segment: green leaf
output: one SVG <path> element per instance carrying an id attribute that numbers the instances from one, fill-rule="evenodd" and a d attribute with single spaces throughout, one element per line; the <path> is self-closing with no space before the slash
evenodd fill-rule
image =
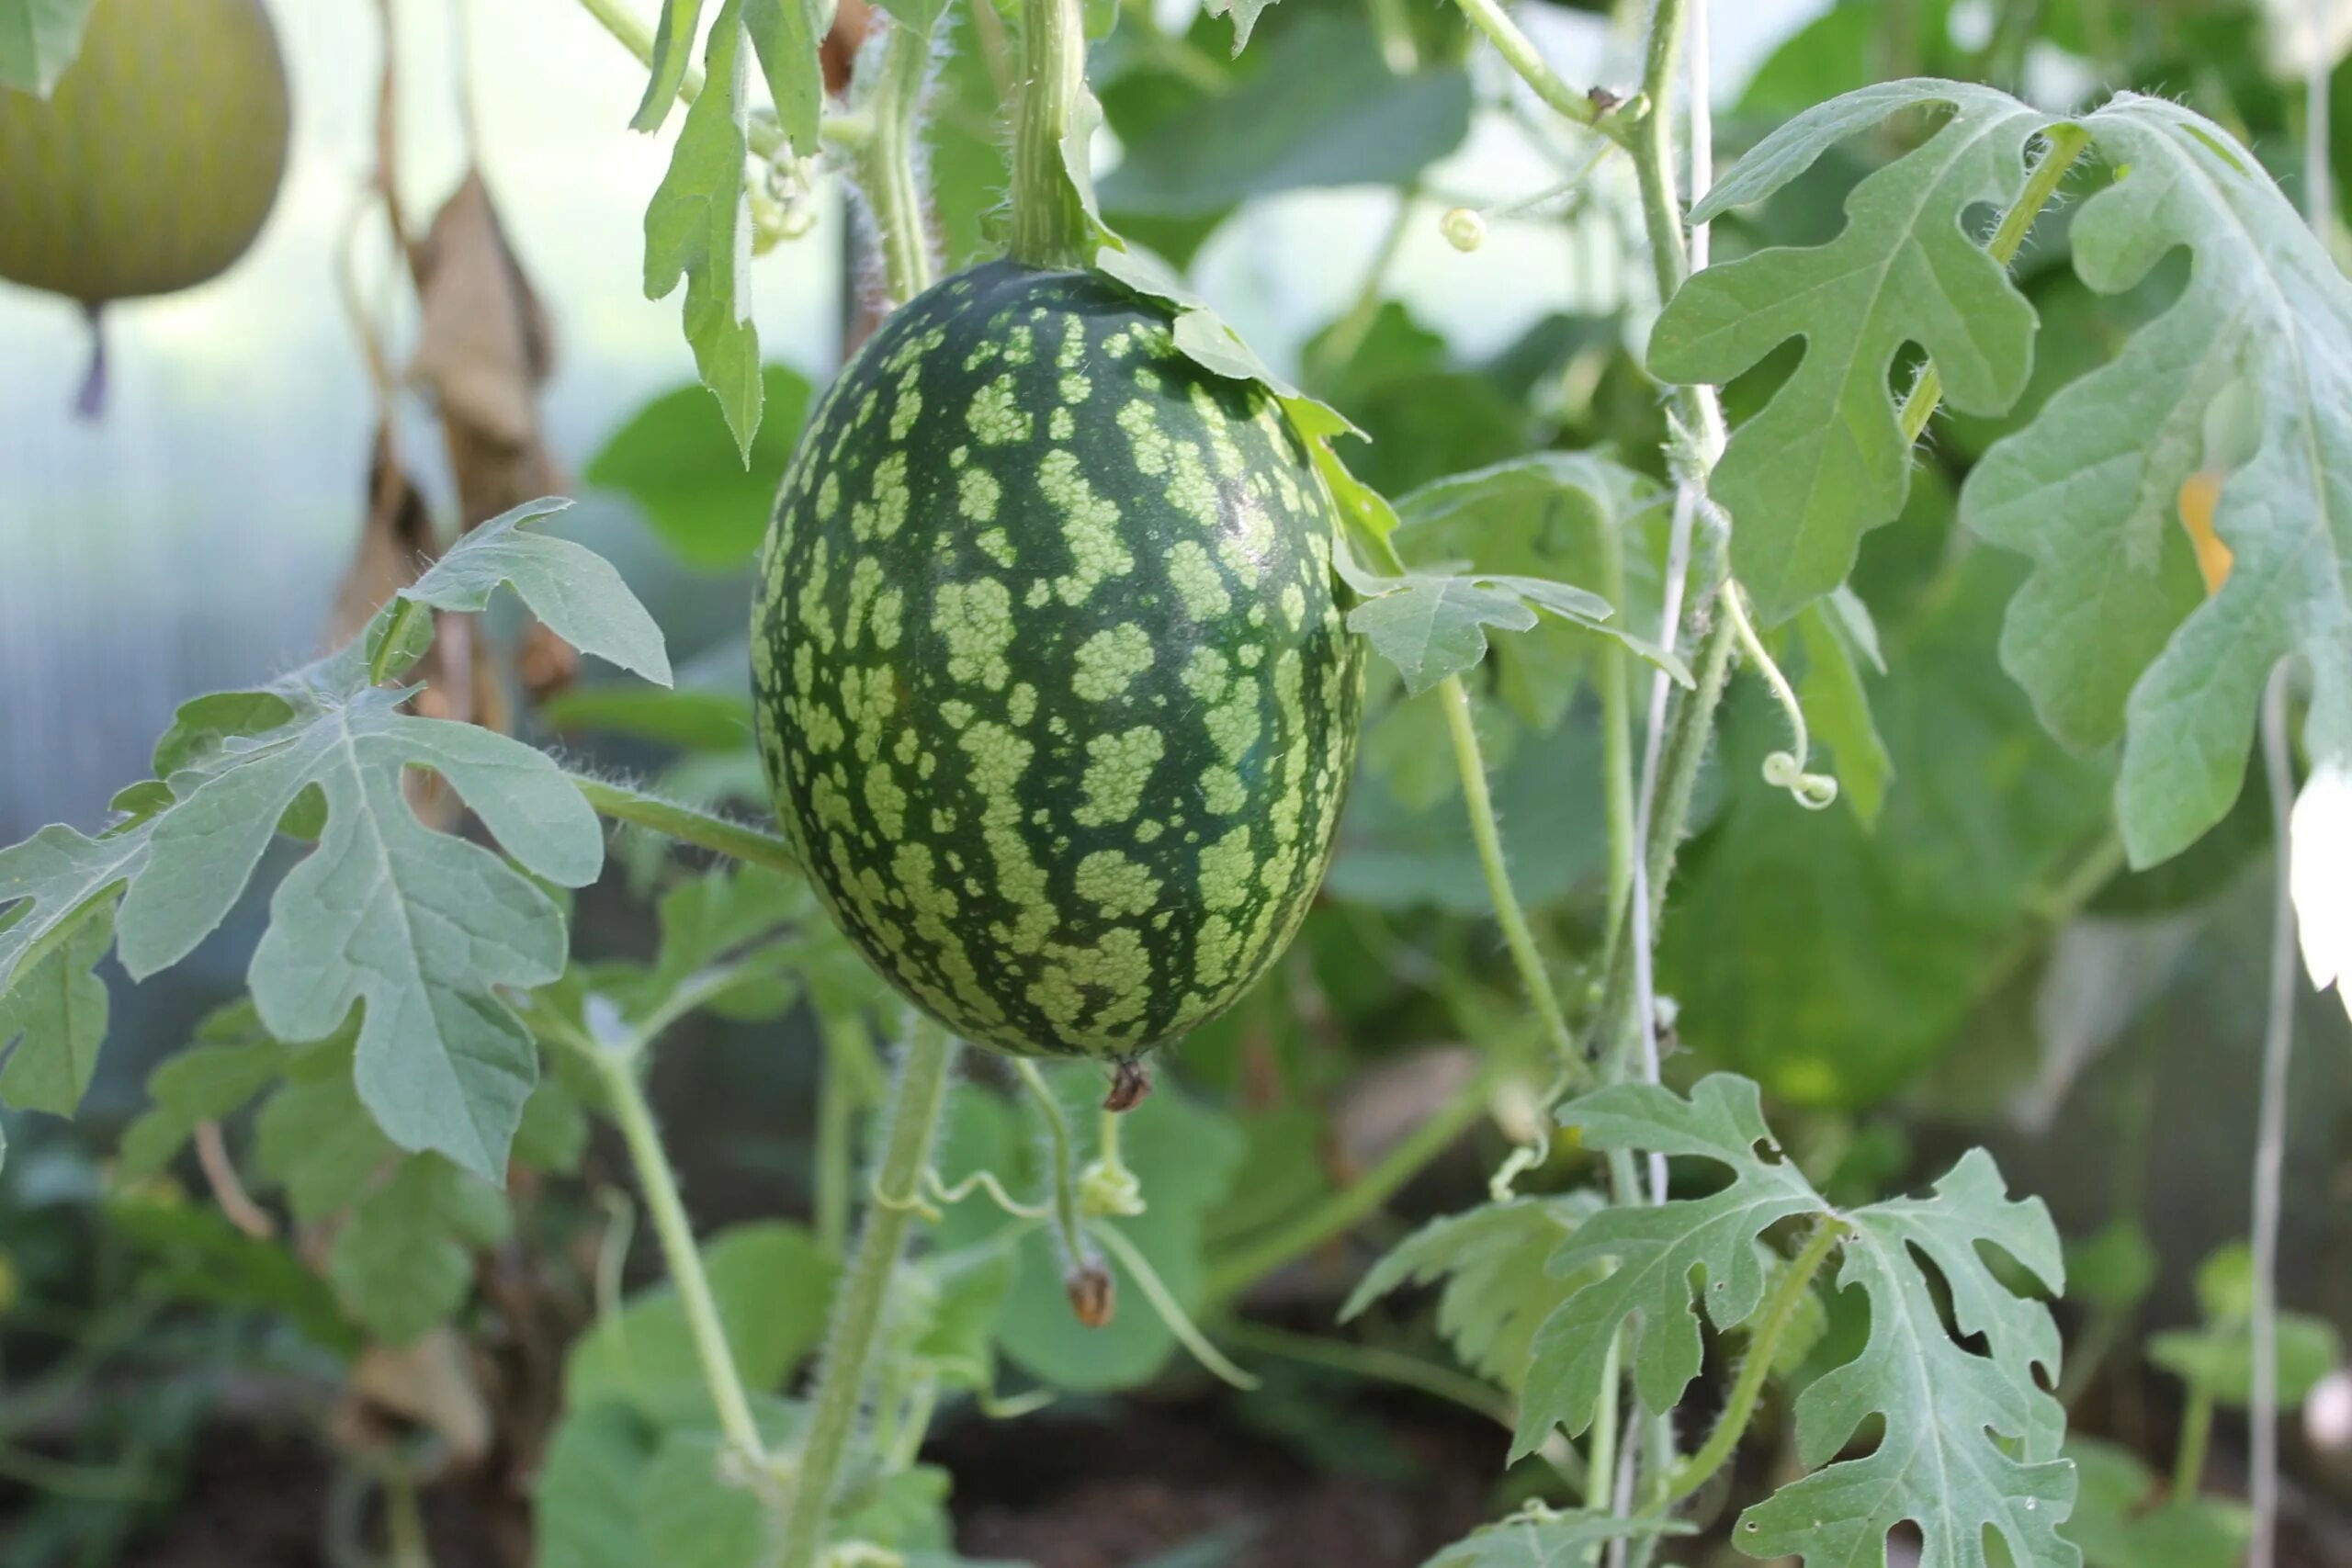
<path id="1" fill-rule="evenodd" d="M 659 1435 L 656 1427 L 630 1406 L 608 1402 L 583 1405 L 569 1400 L 532 1487 L 535 1547 L 534 1568 L 640 1568 L 653 1560 L 644 1540 L 638 1506 L 644 1474 Z"/>
<path id="2" fill-rule="evenodd" d="M 1987 993 L 2011 974 L 2018 934 L 2056 892 L 2107 853 L 2109 768 L 2071 755 L 2040 730 L 2022 691 L 1999 672 L 1993 654 L 2003 608 L 2022 575 L 2015 559 L 1980 548 L 1960 551 L 1905 621 L 1890 624 L 1890 671 L 1870 694 L 1895 770 L 1874 832 L 1847 811 L 1803 812 L 1758 775 L 1765 755 L 1787 743 L 1784 720 L 1755 684 L 1743 683 L 1724 705 L 1719 770 L 1726 797 L 1721 818 L 1686 849 L 1675 917 L 1663 926 L 1658 983 L 1680 1000 L 1678 1032 L 1706 1061 L 1760 1078 L 1773 1097 L 1818 1107 L 1868 1107 L 1897 1090 L 1941 1054 Z M 1940 555 L 1944 545 L 1926 518 L 1912 518 L 1883 540 Z"/>
<path id="3" fill-rule="evenodd" d="M 2075 214 L 2071 244 L 2076 274 L 2102 294 L 2132 288 L 2175 246 L 2191 250 L 2190 279 L 2168 310 L 2132 336 L 2112 362 L 2057 394 L 2032 424 L 1992 448 L 1963 491 L 1963 520 L 1988 538 L 2033 557 L 2037 570 L 2015 603 L 2003 641 L 2003 660 L 2061 739 L 2086 747 L 2125 739 L 2115 807 L 2132 863 L 2144 866 L 2178 852 L 2224 815 L 2240 792 L 2262 683 L 2278 658 L 2301 653 L 2313 682 L 2305 743 L 2318 759 L 2352 757 L 2352 610 L 2342 591 L 2352 530 L 2352 288 L 2260 166 L 2215 125 L 2165 100 L 2122 95 L 2081 122 L 2108 160 L 2126 172 Z M 2219 590 L 2207 598 L 2177 513 L 2182 483 L 2203 467 L 2230 468 L 2211 524 L 2234 560 Z M 2227 431 L 2230 399 L 2254 403 L 2249 457 L 2235 467 Z"/>
<path id="4" fill-rule="evenodd" d="M 2255 1362 L 2251 1326 L 2241 1325 L 2167 1331 L 2151 1336 L 2145 1347 L 2150 1360 L 2186 1382 L 2210 1390 L 2220 1402 L 2241 1408 L 2252 1404 Z M 2282 1311 L 2277 1321 L 2276 1362 L 2280 1407 L 2292 1409 L 2345 1359 L 2342 1337 L 2331 1323 L 2307 1314 Z"/>
<path id="5" fill-rule="evenodd" d="M 0 10 L 0 87 L 47 98 L 78 53 L 93 0 L 13 0 Z"/>
<path id="6" fill-rule="evenodd" d="M 2251 1515 L 2244 1506 L 2222 1498 L 2166 1496 L 2163 1482 L 2135 1453 L 2116 1444 L 2075 1437 L 2065 1443 L 2065 1457 L 2075 1465 L 2078 1480 L 2075 1508 L 2060 1534 L 2079 1549 L 2088 1568 L 2235 1568 L 2251 1536 Z"/>
<path id="7" fill-rule="evenodd" d="M 821 118 L 825 95 L 820 50 L 829 28 L 830 9 L 816 0 L 745 0 L 744 22 L 786 135 L 796 156 L 814 159 L 821 151 Z M 939 10 L 937 0 L 926 0 L 930 14 L 913 19 L 920 7 L 905 0 L 885 0 L 884 8 L 907 25 L 927 28 Z"/>
<path id="8" fill-rule="evenodd" d="M 1770 1141 L 1754 1084 L 1727 1074 L 1703 1078 L 1687 1102 L 1654 1086 L 1623 1086 L 1584 1097 L 1564 1109 L 1560 1119 L 1594 1149 L 1635 1148 L 1711 1158 L 1731 1169 L 1732 1183 L 1703 1200 L 1607 1209 L 1590 1216 L 1549 1258 L 1550 1271 L 1566 1276 L 1614 1258 L 1615 1269 L 1568 1294 L 1541 1325 L 1532 1341 L 1531 1371 L 1512 1449 L 1513 1459 L 1532 1451 L 1556 1425 L 1578 1436 L 1591 1421 L 1611 1342 L 1628 1317 L 1639 1318 L 1630 1360 L 1635 1388 L 1650 1411 L 1668 1411 L 1701 1368 L 1701 1327 L 1691 1304 L 1692 1275 L 1702 1273 L 1707 1314 L 1719 1329 L 1736 1327 L 1754 1314 L 1762 1299 L 1766 1271 L 1755 1238 L 1774 1224 L 1826 1208 L 1793 1163 L 1759 1159 L 1755 1145 Z"/>
<path id="9" fill-rule="evenodd" d="M 124 1242 L 141 1258 L 141 1286 L 168 1298 L 266 1314 L 334 1355 L 349 1358 L 360 1349 L 364 1338 L 344 1313 L 329 1282 L 284 1243 L 254 1238 L 237 1229 L 217 1207 L 138 1190 L 111 1194 L 104 1209 L 107 1234 Z"/>
<path id="10" fill-rule="evenodd" d="M 510 1151 L 510 1161 L 527 1168 L 552 1174 L 571 1174 L 576 1171 L 591 1133 L 586 1109 L 578 1096 L 559 1077 L 542 1077 L 526 1100 Z"/>
<path id="11" fill-rule="evenodd" d="M 513 1222 L 504 1196 L 498 1189 L 435 1154 L 405 1157 L 390 1179 L 359 1199 L 347 1214 L 329 1253 L 326 1272 L 346 1311 L 380 1344 L 410 1344 L 456 1312 L 469 1293 L 474 1272 L 472 1250 L 504 1240 Z"/>
<path id="12" fill-rule="evenodd" d="M 319 1223 L 356 1203 L 381 1169 L 397 1159 L 398 1150 L 375 1124 L 342 1063 L 343 1052 L 330 1055 L 338 1071 L 297 1077 L 276 1090 L 263 1105 L 255 1122 L 255 1164 L 264 1178 L 283 1189 L 296 1221 L 305 1224 Z"/>
<path id="13" fill-rule="evenodd" d="M 1276 0 L 1204 0 L 1203 10 L 1211 17 L 1229 17 L 1233 25 L 1232 54 L 1238 57 L 1245 48 L 1261 16 Z"/>
<path id="14" fill-rule="evenodd" d="M 277 831 L 319 840 L 278 886 L 247 976 L 261 1023 L 278 1040 L 309 1041 L 334 1034 L 359 1005 L 357 1088 L 382 1127 L 405 1148 L 438 1150 L 486 1178 L 503 1175 L 507 1141 L 537 1070 L 530 1039 L 497 991 L 542 984 L 561 974 L 566 944 L 562 911 L 532 877 L 572 887 L 593 881 L 603 863 L 603 835 L 594 815 L 560 768 L 537 750 L 483 728 L 402 714 L 409 693 L 373 685 L 368 653 L 401 623 L 430 631 L 430 616 L 401 616 L 388 604 L 356 642 L 259 690 L 206 694 L 185 704 L 155 750 L 165 783 L 138 793 L 141 815 L 96 839 L 53 825 L 0 857 L 0 1004 L 97 900 L 129 882 L 117 919 L 119 961 L 135 980 L 180 961 L 228 915 Z M 571 545 L 515 531 L 548 508 L 534 503 L 462 539 L 418 584 L 419 602 L 479 609 L 498 581 L 513 582 L 548 622 L 608 653 L 667 672 L 658 637 L 615 574 Z M 403 793 L 410 769 L 440 774 L 523 870 L 481 845 L 424 827 Z"/>
<path id="15" fill-rule="evenodd" d="M 345 655 L 280 682 L 287 722 L 208 765 L 175 775 L 175 805 L 147 828 L 148 863 L 121 906 L 119 955 L 135 979 L 178 962 L 228 914 L 284 815 L 311 789 L 323 795 L 328 819 L 318 847 L 280 883 L 247 977 L 264 1024 L 280 1039 L 312 1039 L 334 1031 L 356 1002 L 365 1006 L 356 1066 L 360 1092 L 387 1133 L 406 1148 L 440 1150 L 485 1177 L 503 1172 L 506 1144 L 537 1069 L 529 1039 L 494 988 L 540 985 L 562 973 L 565 923 L 553 900 L 494 852 L 420 824 L 401 790 L 407 769 L 431 769 L 456 789 L 525 869 L 562 886 L 585 886 L 602 863 L 602 835 L 594 815 L 555 763 L 533 749 L 483 728 L 401 714 L 401 693 L 371 689 Z"/>
<path id="16" fill-rule="evenodd" d="M 412 603 L 451 612 L 481 612 L 500 584 L 510 586 L 548 628 L 581 651 L 601 657 L 665 686 L 673 678 L 661 630 L 610 562 L 578 542 L 523 529 L 523 525 L 569 507 L 570 502 L 549 498 L 519 505 L 468 532 L 461 545 L 436 560 L 401 597 Z"/>
<path id="17" fill-rule="evenodd" d="M 588 483 L 628 494 L 663 543 L 690 566 L 715 570 L 741 566 L 757 549 L 809 403 L 808 381 L 787 366 L 770 364 L 761 371 L 763 417 L 747 456 L 739 453 L 724 415 L 696 385 L 683 386 L 644 403 L 595 453 L 582 473 Z"/>
<path id="18" fill-rule="evenodd" d="M 266 1035 L 250 1001 L 242 1000 L 211 1014 L 198 1027 L 196 1044 L 159 1063 L 147 1079 L 151 1107 L 126 1128 L 120 1142 L 116 1177 L 118 1185 L 132 1185 L 161 1171 L 187 1143 L 198 1122 L 225 1120 L 282 1075 L 293 1055 L 291 1049 Z"/>
<path id="19" fill-rule="evenodd" d="M 1601 1548 L 1615 1540 L 1690 1533 L 1695 1528 L 1684 1521 L 1638 1518 L 1600 1511 L 1560 1511 L 1532 1503 L 1512 1517 L 1484 1527 L 1428 1560 L 1423 1568 L 1589 1568 L 1600 1561 Z"/>
<path id="20" fill-rule="evenodd" d="M 688 108 L 669 167 L 645 210 L 645 289 L 648 299 L 662 299 L 684 280 L 684 326 L 703 382 L 716 395 L 742 460 L 747 463 L 762 412 L 763 385 L 756 331 L 751 320 L 749 281 L 741 270 L 748 254 L 745 164 L 749 152 L 741 0 L 724 0 L 705 47 L 705 89 Z M 695 0 L 671 0 L 673 10 Z"/>
<path id="21" fill-rule="evenodd" d="M 739 1224 L 707 1240 L 702 1249 L 706 1271 L 740 1377 L 753 1391 L 774 1390 L 820 1339 L 837 1266 L 804 1228 L 779 1221 Z M 581 1408 L 600 1401 L 619 1402 L 654 1420 L 707 1419 L 713 1414 L 684 1313 L 671 1284 L 664 1283 L 636 1293 L 618 1314 L 600 1322 L 574 1345 L 566 1360 L 565 1387 L 567 1403 Z"/>
<path id="22" fill-rule="evenodd" d="M 1101 182 L 1101 206 L 1113 216 L 1187 217 L 1217 212 L 1246 199 L 1295 189 L 1402 182 L 1462 144 L 1469 130 L 1472 93 L 1467 71 L 1453 62 L 1398 76 L 1383 61 L 1374 29 L 1360 18 L 1307 12 L 1286 21 L 1259 63 L 1227 93 L 1195 95 L 1182 107 L 1156 120 L 1146 137 L 1129 141 L 1121 164 Z"/>
<path id="23" fill-rule="evenodd" d="M 1535 1331 L 1559 1301 L 1564 1286 L 1547 1269 L 1550 1257 L 1580 1222 L 1599 1207 L 1588 1195 L 1525 1199 L 1486 1204 L 1430 1222 L 1384 1257 L 1363 1278 L 1340 1311 L 1343 1323 L 1359 1315 L 1373 1302 L 1407 1284 L 1442 1280 L 1437 1325 L 1464 1363 L 1514 1394 L 1525 1384 Z"/>
<path id="24" fill-rule="evenodd" d="M 1868 612 L 1850 589 L 1842 586 L 1805 606 L 1793 622 L 1805 656 L 1805 668 L 1797 686 L 1798 697 L 1815 737 L 1829 748 L 1840 795 L 1866 828 L 1876 827 L 1894 764 L 1872 716 L 1860 669 L 1866 660 L 1883 672 Z"/>
<path id="25" fill-rule="evenodd" d="M 1997 1247 L 2053 1292 L 2064 1281 L 2058 1237 L 2039 1201 L 2009 1201 L 1989 1156 L 1972 1150 L 1922 1200 L 1897 1198 L 1846 1213 L 1830 1206 L 1771 1144 L 1754 1083 L 1720 1074 L 1700 1081 L 1688 1100 L 1655 1085 L 1618 1085 L 1570 1103 L 1560 1117 L 1594 1151 L 1643 1150 L 1707 1159 L 1730 1173 L 1729 1184 L 1703 1198 L 1600 1211 L 1553 1253 L 1552 1270 L 1566 1274 L 1610 1258 L 1617 1269 L 1570 1294 L 1539 1329 L 1514 1454 L 1531 1451 L 1555 1424 L 1577 1433 L 1589 1421 L 1609 1346 L 1631 1321 L 1634 1383 L 1646 1409 L 1670 1410 L 1701 1367 L 1702 1345 L 1694 1295 L 1721 1331 L 1746 1325 L 1762 1304 L 1769 1256 L 1756 1242 L 1769 1227 L 1800 1216 L 1839 1228 L 1845 1252 L 1836 1288 L 1860 1290 L 1870 1318 L 1861 1352 L 1810 1383 L 1796 1402 L 1798 1456 L 1810 1473 L 1744 1513 L 1733 1539 L 1751 1556 L 1795 1555 L 1811 1563 L 1884 1562 L 1889 1531 L 1908 1521 L 1925 1536 L 1923 1568 L 1983 1568 L 1986 1530 L 1999 1533 L 2018 1563 L 2071 1564 L 2076 1557 L 2054 1534 L 2073 1495 L 2072 1471 L 2057 1457 L 2064 1415 L 2040 1380 L 2055 1377 L 2060 1340 L 2046 1305 L 2013 1292 L 1993 1271 L 1981 1248 Z M 1862 1458 L 1837 1459 L 1867 1423 L 1882 1427 L 1876 1446 Z M 1943 1317 L 1946 1303 L 1958 1335 L 1984 1340 L 1983 1354 L 1962 1347 Z"/>
<path id="26" fill-rule="evenodd" d="M 683 85 L 688 67 L 701 10 L 701 0 L 663 0 L 655 28 L 648 87 L 630 122 L 631 129 L 650 132 L 662 124 Z"/>
<path id="27" fill-rule="evenodd" d="M 1820 247 L 1769 249 L 1698 273 L 1677 293 L 1655 324 L 1647 355 L 1654 372 L 1675 383 L 1727 382 L 1795 336 L 1805 342 L 1804 357 L 1762 411 L 1735 432 L 1710 487 L 1734 518 L 1733 568 L 1768 621 L 1777 623 L 1846 580 L 1863 533 L 1902 512 L 1912 459 L 1887 385 L 1895 356 L 1910 343 L 1926 349 L 1943 377 L 1946 400 L 1962 412 L 1997 413 L 2017 399 L 2030 372 L 2036 317 L 2002 266 L 1971 238 L 1963 217 L 1980 204 L 2007 205 L 2023 186 L 2026 143 L 2050 118 L 1996 90 L 1961 83 L 1910 81 L 1861 89 L 1789 121 L 1748 153 L 1693 211 L 1697 220 L 1772 194 L 1835 142 L 1911 104 L 1948 103 L 1954 113 L 1921 147 L 1866 177 L 1848 197 L 1844 232 Z"/>
<path id="28" fill-rule="evenodd" d="M 113 910 L 102 904 L 67 931 L 62 939 L 0 995 L 0 1103 L 66 1116 L 73 1116 L 90 1083 L 105 1035 L 108 1009 L 107 987 L 93 972 L 113 942 Z"/>
<path id="29" fill-rule="evenodd" d="M 648 1550 L 646 1561 L 672 1568 L 759 1568 L 776 1560 L 781 1513 L 760 1495 L 720 1435 L 713 1431 L 679 1429 L 665 1434 L 645 1472 L 639 1491 L 641 1527 Z"/>

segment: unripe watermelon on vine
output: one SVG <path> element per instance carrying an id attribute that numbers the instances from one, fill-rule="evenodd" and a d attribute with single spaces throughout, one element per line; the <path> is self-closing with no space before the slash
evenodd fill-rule
<path id="1" fill-rule="evenodd" d="M 289 119 L 288 82 L 275 31 L 260 0 L 96 0 L 76 56 L 47 100 L 0 86 L 0 277 L 77 301 L 93 316 L 94 354 L 82 407 L 94 412 L 103 390 L 103 355 L 96 347 L 97 311 L 110 301 L 176 292 L 216 277 L 247 252 L 273 208 L 287 158 Z"/>
<path id="2" fill-rule="evenodd" d="M 760 741 L 782 823 L 828 905 L 857 947 L 899 990 L 965 1037 L 1011 1053 L 1129 1060 L 1216 1016 L 1260 976 L 1296 931 L 1329 858 L 1358 733 L 1363 663 L 1333 587 L 1334 500 L 1300 435 L 1265 386 L 1214 374 L 1177 349 L 1166 309 L 1090 270 L 1042 270 L 1007 260 L 949 278 L 897 310 L 849 364 L 814 414 L 787 471 L 762 558 L 752 644 Z"/>

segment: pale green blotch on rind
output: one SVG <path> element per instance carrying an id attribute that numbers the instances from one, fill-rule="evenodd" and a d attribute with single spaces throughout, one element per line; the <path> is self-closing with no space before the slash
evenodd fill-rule
<path id="1" fill-rule="evenodd" d="M 1129 1058 L 1213 1017 L 1260 976 L 1296 930 L 1328 862 L 1355 742 L 1363 665 L 1329 574 L 1333 502 L 1287 420 L 1262 389 L 1212 376 L 1176 354 L 1164 311 L 1092 274 L 1042 274 L 994 263 L 921 297 L 888 320 L 819 403 L 787 473 L 762 560 L 753 659 L 760 743 L 785 829 L 828 907 L 859 950 L 908 996 L 967 1038 L 1012 1052 Z"/>

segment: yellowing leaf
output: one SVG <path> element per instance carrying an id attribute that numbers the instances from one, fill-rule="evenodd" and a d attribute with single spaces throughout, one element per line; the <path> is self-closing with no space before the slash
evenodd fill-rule
<path id="1" fill-rule="evenodd" d="M 2220 591 L 2228 579 L 2234 555 L 2215 531 L 2213 520 L 2226 477 L 2202 470 L 2190 475 L 2181 484 L 2177 503 L 2180 519 L 2195 548 L 2197 564 L 2209 597 Z"/>

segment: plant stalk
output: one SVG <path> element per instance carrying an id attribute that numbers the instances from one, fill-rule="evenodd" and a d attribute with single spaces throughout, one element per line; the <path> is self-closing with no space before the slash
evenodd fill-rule
<path id="1" fill-rule="evenodd" d="M 921 107 L 930 63 L 930 41 L 924 31 L 894 22 L 886 45 L 873 104 L 873 136 L 859 155 L 860 185 L 870 206 L 888 296 L 893 305 L 903 304 L 930 287 L 934 272 L 924 197 L 918 174 Z"/>
<path id="2" fill-rule="evenodd" d="M 1446 1104 L 1421 1122 L 1370 1170 L 1279 1227 L 1211 1262 L 1201 1297 L 1212 1308 L 1233 1300 L 1265 1275 L 1351 1229 L 1449 1147 L 1486 1113 L 1494 1069 L 1483 1067 Z"/>
<path id="3" fill-rule="evenodd" d="M 894 1087 L 883 1154 L 855 1251 L 834 1297 L 825 1355 L 813 1394 L 809 1423 L 788 1495 L 781 1531 L 780 1568 L 816 1568 L 824 1542 L 825 1528 L 858 1413 L 892 1282 L 907 1243 L 944 1097 L 957 1043 L 942 1026 L 918 1015 Z"/>
<path id="4" fill-rule="evenodd" d="M 796 874 L 801 869 L 787 841 L 776 834 L 727 819 L 715 814 L 574 772 L 567 772 L 566 775 L 594 811 L 608 818 L 643 827 L 671 838 L 750 863 Z"/>
<path id="5" fill-rule="evenodd" d="M 1496 913 L 1515 966 L 1555 1052 L 1566 1064 L 1576 1061 L 1574 1041 L 1526 918 L 1512 886 L 1465 687 L 1458 677 L 1448 677 L 1439 687 L 1476 846 Z"/>
<path id="6" fill-rule="evenodd" d="M 611 1111 L 629 1154 L 722 1430 L 729 1443 L 755 1466 L 765 1467 L 765 1450 L 731 1353 L 669 1160 L 631 1060 L 593 1046 L 579 1053 L 598 1070 Z"/>
<path id="7" fill-rule="evenodd" d="M 653 57 L 653 30 L 624 0 L 578 0 L 582 6 L 643 64 L 650 67 Z M 789 142 L 776 118 L 763 110 L 749 116 L 746 139 L 754 154 L 770 161 L 789 155 Z M 826 114 L 820 123 L 820 136 L 826 141 L 847 148 L 861 145 L 871 132 L 868 124 L 860 116 Z M 686 65 L 678 92 L 679 102 L 690 106 L 701 93 L 706 79 L 699 66 Z"/>
<path id="8" fill-rule="evenodd" d="M 1574 90 L 1553 71 L 1531 39 L 1513 22 L 1498 0 L 1455 0 L 1468 21 L 1487 37 L 1508 64 L 1549 107 L 1577 124 L 1623 143 L 1627 138 L 1613 104 Z"/>
<path id="9" fill-rule="evenodd" d="M 1810 1290 L 1813 1280 L 1840 1238 L 1840 1226 L 1834 1219 L 1818 1222 L 1811 1237 L 1789 1265 L 1768 1301 L 1747 1349 L 1741 1370 L 1724 1411 L 1707 1442 L 1676 1467 L 1668 1478 L 1664 1495 L 1652 1505 L 1659 1510 L 1692 1494 L 1730 1459 L 1752 1417 L 1770 1372 L 1779 1343 Z"/>
<path id="10" fill-rule="evenodd" d="M 1078 105 L 1085 94 L 1085 45 L 1080 0 L 1022 0 L 1021 86 L 1012 155 L 1011 255 L 1019 262 L 1038 268 L 1068 267 L 1084 263 L 1090 222 L 1070 176 L 1064 152 Z"/>
<path id="11" fill-rule="evenodd" d="M 2005 266 L 2013 261 L 2039 215 L 2054 194 L 2059 184 L 2089 142 L 2089 133 L 2074 124 L 2061 124 L 2047 131 L 2048 150 L 2032 172 L 2016 201 L 2005 212 L 1985 253 Z M 1914 383 L 1902 406 L 1898 418 L 1906 441 L 1914 443 L 1920 437 L 1940 400 L 1943 388 L 1939 372 L 1930 360 Z"/>

